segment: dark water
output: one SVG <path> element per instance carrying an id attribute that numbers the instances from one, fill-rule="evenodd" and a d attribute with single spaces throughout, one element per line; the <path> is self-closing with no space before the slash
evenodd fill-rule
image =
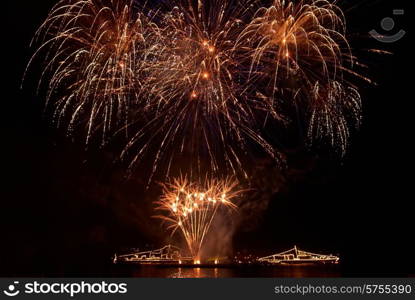
<path id="1" fill-rule="evenodd" d="M 338 266 L 329 265 L 323 266 L 257 266 L 214 267 L 202 267 L 198 268 L 188 267 L 168 267 L 160 266 L 138 265 L 116 265 L 114 270 L 119 276 L 154 278 L 239 278 L 278 277 L 292 277 L 296 278 L 309 277 L 340 277 L 342 276 Z"/>

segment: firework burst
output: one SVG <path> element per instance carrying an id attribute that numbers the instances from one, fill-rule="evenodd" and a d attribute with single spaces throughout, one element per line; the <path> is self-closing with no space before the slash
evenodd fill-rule
<path id="1" fill-rule="evenodd" d="M 208 233 L 218 211 L 223 208 L 234 209 L 238 207 L 231 201 L 238 196 L 241 192 L 236 190 L 237 183 L 230 179 L 224 180 L 209 180 L 202 184 L 193 183 L 184 178 L 176 179 L 171 183 L 163 185 L 163 195 L 160 200 L 156 202 L 157 209 L 165 213 L 157 216 L 168 223 L 168 229 L 172 230 L 172 235 L 178 230 L 183 234 L 190 252 L 195 259 L 200 259 L 200 254 L 205 238 Z"/>
<path id="2" fill-rule="evenodd" d="M 215 174 L 219 173 L 219 169 L 229 169 L 235 174 L 239 171 L 247 177 L 241 157 L 245 154 L 251 143 L 257 145 L 279 163 L 281 159 L 279 153 L 260 133 L 262 124 L 258 117 L 259 112 L 273 110 L 267 103 L 250 97 L 250 84 L 247 80 L 247 73 L 243 68 L 241 55 L 246 55 L 235 48 L 235 42 L 243 28 L 243 20 L 249 12 L 242 4 L 235 1 L 178 1 L 174 7 L 165 14 L 160 22 L 160 28 L 163 28 L 163 41 L 149 66 L 145 89 L 147 96 L 140 107 L 145 108 L 143 112 L 147 121 L 130 140 L 122 156 L 134 153 L 130 168 L 143 159 L 152 145 L 157 149 L 154 158 L 154 173 L 159 165 L 167 166 L 167 175 L 174 159 L 188 155 L 192 157 L 190 169 L 195 169 L 199 173 L 205 173 L 201 169 L 204 161 L 209 161 L 210 165 L 204 168 Z"/>
<path id="3" fill-rule="evenodd" d="M 350 124 L 359 127 L 361 116 L 361 100 L 358 91 L 350 82 L 346 80 L 347 76 L 358 77 L 367 81 L 368 79 L 352 70 L 354 60 L 345 33 L 345 20 L 341 8 L 325 0 L 284 1 L 274 0 L 272 6 L 259 8 L 254 17 L 239 36 L 237 44 L 250 52 L 250 76 L 254 81 L 263 83 L 259 89 L 264 98 L 269 99 L 276 113 L 284 115 L 286 107 L 295 107 L 296 112 L 302 113 L 308 128 L 308 139 L 311 143 L 314 139 L 328 138 L 331 145 L 340 149 L 341 155 L 345 153 L 348 141 Z M 288 115 L 286 119 L 293 119 Z"/>
<path id="4" fill-rule="evenodd" d="M 58 126 L 67 126 L 69 135 L 76 127 L 85 127 L 87 144 L 94 133 L 101 132 L 103 142 L 123 125 L 130 124 L 131 107 L 139 96 L 142 84 L 143 66 L 151 44 L 155 43 L 157 28 L 144 13 L 135 12 L 133 1 L 127 0 L 118 1 L 114 0 L 61 0 L 51 11 L 45 22 L 41 26 L 35 36 L 35 41 L 41 41 L 41 45 L 32 59 L 43 53 L 46 64 L 39 82 L 39 89 L 45 81 L 47 87 L 46 104 L 54 109 L 54 120 Z"/>
<path id="5" fill-rule="evenodd" d="M 272 1 L 271 5 L 262 5 L 266 1 L 248 0 L 243 1 L 223 0 L 202 1 L 176 0 L 158 9 L 151 9 L 133 0 L 61 0 L 52 10 L 35 37 L 42 43 L 34 57 L 44 54 L 45 65 L 39 84 L 46 82 L 48 107 L 53 107 L 55 123 L 68 127 L 68 134 L 77 128 L 85 132 L 87 144 L 92 136 L 101 134 L 103 143 L 109 138 L 121 133 L 126 136 L 127 143 L 120 157 L 129 162 L 130 169 L 145 161 L 152 161 L 149 183 L 157 172 L 170 177 L 171 165 L 182 165 L 185 173 L 220 175 L 224 171 L 249 178 L 248 165 L 245 161 L 254 148 L 259 149 L 280 165 L 284 162 L 273 129 L 289 126 L 305 126 L 306 137 L 310 144 L 316 140 L 325 140 L 342 154 L 346 151 L 351 127 L 358 127 L 361 120 L 361 99 L 353 80 L 357 78 L 366 79 L 353 69 L 360 64 L 352 54 L 346 37 L 344 16 L 340 8 L 327 0 Z M 187 166 L 178 162 L 187 160 Z"/>

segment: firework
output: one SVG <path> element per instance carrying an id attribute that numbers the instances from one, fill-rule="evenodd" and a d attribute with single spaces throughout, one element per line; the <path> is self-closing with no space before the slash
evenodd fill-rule
<path id="1" fill-rule="evenodd" d="M 127 0 L 76 0 L 61 0 L 51 11 L 45 22 L 41 26 L 36 34 L 34 41 L 40 41 L 41 45 L 32 59 L 42 54 L 46 63 L 39 82 L 39 89 L 47 81 L 46 105 L 52 107 L 54 112 L 54 120 L 58 126 L 67 126 L 69 135 L 76 127 L 86 128 L 86 140 L 87 144 L 93 133 L 101 132 L 103 141 L 122 126 L 131 123 L 129 118 L 132 114 L 129 108 L 140 93 L 142 83 L 143 65 L 150 46 L 155 43 L 157 29 L 147 16 L 134 10 L 133 1 Z"/>
<path id="2" fill-rule="evenodd" d="M 222 169 L 229 169 L 235 174 L 240 171 L 247 178 L 242 158 L 248 151 L 250 145 L 254 144 L 278 162 L 282 161 L 279 153 L 261 134 L 262 121 L 259 114 L 274 109 L 265 102 L 249 96 L 253 93 L 249 89 L 253 83 L 247 81 L 248 72 L 244 69 L 242 56 L 247 54 L 235 49 L 235 42 L 243 29 L 244 21 L 249 11 L 243 4 L 235 1 L 215 1 L 174 1 L 175 6 L 164 15 L 159 26 L 162 30 L 162 43 L 149 66 L 145 89 L 147 96 L 140 107 L 145 108 L 143 112 L 146 122 L 131 139 L 122 155 L 123 157 L 132 152 L 131 167 L 144 158 L 151 148 L 156 149 L 153 159 L 155 172 L 159 165 L 167 166 L 165 173 L 169 174 L 170 167 L 174 160 L 184 156 L 192 156 L 189 169 L 194 169 L 199 173 L 211 172 L 216 175 Z M 203 169 L 204 162 L 210 162 Z"/>
<path id="3" fill-rule="evenodd" d="M 237 43 L 240 47 L 245 47 L 250 54 L 250 77 L 257 81 L 262 83 L 259 89 L 263 97 L 271 101 L 276 112 L 283 114 L 287 107 L 294 107 L 296 112 L 302 113 L 308 128 L 308 136 L 310 143 L 315 139 L 328 137 L 331 145 L 339 148 L 344 155 L 348 141 L 350 123 L 359 127 L 361 116 L 361 100 L 358 91 L 346 78 L 351 77 L 357 77 L 368 81 L 368 79 L 352 70 L 354 60 L 345 33 L 345 20 L 341 8 L 325 0 L 284 1 L 280 0 L 275 0 L 271 7 L 262 7 L 256 12 L 254 17 L 239 36 Z"/>
<path id="4" fill-rule="evenodd" d="M 156 202 L 157 208 L 165 214 L 157 216 L 168 223 L 168 229 L 172 230 L 172 235 L 178 230 L 183 234 L 191 254 L 196 260 L 200 260 L 200 253 L 206 236 L 217 213 L 221 208 L 234 209 L 238 207 L 231 201 L 241 193 L 235 190 L 237 183 L 229 179 L 223 181 L 219 180 L 209 180 L 202 184 L 191 183 L 186 178 L 174 179 L 170 184 L 163 185 L 163 195 L 160 200 Z"/>
<path id="5" fill-rule="evenodd" d="M 152 161 L 149 183 L 156 173 L 169 177 L 172 165 L 180 165 L 186 173 L 221 175 L 222 170 L 249 178 L 246 161 L 253 149 L 260 150 L 280 165 L 284 163 L 274 130 L 294 126 L 305 126 L 306 138 L 311 143 L 316 140 L 325 140 L 342 154 L 346 151 L 351 127 L 359 127 L 361 119 L 361 99 L 353 80 L 357 78 L 366 79 L 353 68 L 360 65 L 351 52 L 345 33 L 345 19 L 340 8 L 326 0 L 283 1 L 274 0 L 270 6 L 263 6 L 264 1 L 248 0 L 243 1 L 223 0 L 202 1 L 180 0 L 172 1 L 160 8 L 150 9 L 132 0 L 61 0 L 52 10 L 35 37 L 42 42 L 34 57 L 44 53 L 45 63 L 39 85 L 47 81 L 47 105 L 53 107 L 54 119 L 58 125 L 66 125 L 69 133 L 78 128 L 86 131 L 86 142 L 100 132 L 104 143 L 109 137 L 123 133 L 128 140 L 120 158 L 128 161 L 130 169 L 145 161 Z"/>

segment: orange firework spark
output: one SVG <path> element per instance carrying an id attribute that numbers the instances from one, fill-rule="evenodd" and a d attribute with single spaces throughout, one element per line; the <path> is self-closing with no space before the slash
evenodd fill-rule
<path id="1" fill-rule="evenodd" d="M 275 1 L 266 7 L 261 0 L 215 0 L 207 1 L 175 0 L 168 8 L 152 9 L 138 6 L 134 0 L 60 0 L 36 34 L 43 42 L 35 55 L 45 52 L 45 66 L 39 84 L 47 81 L 47 103 L 54 107 L 54 120 L 59 124 L 66 123 L 69 132 L 76 128 L 86 128 L 87 143 L 94 134 L 101 133 L 104 141 L 113 135 L 121 132 L 126 134 L 128 141 L 120 157 L 129 161 L 130 169 L 146 159 L 153 162 L 150 182 L 157 171 L 169 177 L 171 167 L 184 157 L 191 156 L 186 172 L 219 174 L 224 170 L 249 177 L 245 159 L 251 148 L 259 149 L 280 164 L 283 160 L 270 128 L 282 128 L 289 124 L 306 126 L 308 142 L 324 139 L 342 154 L 346 152 L 351 128 L 360 126 L 361 117 L 361 98 L 353 79 L 369 80 L 353 69 L 360 65 L 351 52 L 345 32 L 345 20 L 340 8 L 327 0 Z"/>
<path id="2" fill-rule="evenodd" d="M 163 195 L 160 200 L 156 202 L 157 210 L 164 211 L 167 215 L 156 216 L 169 223 L 168 228 L 172 230 L 172 236 L 177 230 L 181 231 L 187 243 L 190 252 L 195 259 L 200 259 L 200 252 L 205 238 L 218 211 L 221 207 L 231 209 L 235 209 L 238 207 L 231 201 L 242 192 L 235 190 L 237 183 L 231 179 L 223 180 L 211 180 L 207 181 L 202 185 L 189 182 L 186 178 L 175 179 L 172 183 L 163 185 Z"/>
<path id="3" fill-rule="evenodd" d="M 188 153 L 192 156 L 191 169 L 197 169 L 205 161 L 209 161 L 208 169 L 215 174 L 224 169 L 229 169 L 235 174 L 239 171 L 248 178 L 241 158 L 251 144 L 257 145 L 277 162 L 281 161 L 279 153 L 260 133 L 262 123 L 257 116 L 259 112 L 268 111 L 274 109 L 266 103 L 253 98 L 247 90 L 250 86 L 246 81 L 246 74 L 240 64 L 242 53 L 235 48 L 235 43 L 243 27 L 242 19 L 249 11 L 243 4 L 232 1 L 214 0 L 210 1 L 177 1 L 172 9 L 162 17 L 162 41 L 148 66 L 148 75 L 144 88 L 147 97 L 142 99 L 143 104 L 138 106 L 145 108 L 143 113 L 150 121 L 143 125 L 130 140 L 121 157 L 127 156 L 132 151 L 131 167 L 143 159 L 151 147 L 156 149 L 153 174 L 159 165 L 167 166 L 167 171 L 176 158 Z"/>
<path id="4" fill-rule="evenodd" d="M 345 20 L 342 10 L 334 4 L 326 0 L 312 0 L 290 1 L 274 0 L 273 5 L 269 7 L 263 7 L 258 10 L 253 18 L 240 35 L 236 44 L 245 47 L 250 54 L 250 76 L 264 83 L 263 98 L 269 98 L 277 112 L 282 103 L 291 103 L 304 112 L 304 117 L 308 125 L 308 136 L 310 143 L 315 139 L 328 137 L 332 146 L 338 146 L 343 155 L 346 151 L 349 135 L 349 123 L 359 126 L 361 119 L 361 100 L 357 89 L 345 79 L 347 75 L 360 78 L 369 82 L 370 80 L 352 70 L 355 59 L 352 55 L 345 33 Z"/>
<path id="5" fill-rule="evenodd" d="M 31 60 L 44 52 L 45 65 L 39 83 L 39 89 L 47 81 L 46 104 L 52 106 L 54 110 L 54 120 L 58 126 L 67 125 L 69 135 L 74 128 L 83 126 L 87 128 L 86 137 L 87 144 L 93 134 L 102 131 L 103 141 L 122 126 L 126 127 L 130 122 L 132 100 L 139 96 L 143 70 L 143 64 L 148 51 L 147 44 L 155 43 L 157 27 L 144 13 L 133 13 L 133 0 L 84 0 L 80 1 L 68 0 L 61 0 L 53 8 L 35 35 L 34 41 L 41 41 L 41 45 Z"/>

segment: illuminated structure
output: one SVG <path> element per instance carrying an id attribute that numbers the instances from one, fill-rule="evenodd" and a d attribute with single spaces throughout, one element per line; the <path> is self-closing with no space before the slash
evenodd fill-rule
<path id="1" fill-rule="evenodd" d="M 298 249 L 295 245 L 294 248 L 288 250 L 283 252 L 264 257 L 258 259 L 258 262 L 273 264 L 310 264 L 331 263 L 339 263 L 339 257 L 330 254 L 330 255 L 319 254 L 308 252 L 303 251 Z"/>
<path id="2" fill-rule="evenodd" d="M 200 260 L 192 256 L 182 256 L 182 249 L 172 245 L 167 245 L 159 249 L 120 255 L 119 256 L 115 255 L 113 259 L 113 263 L 132 263 L 158 265 L 182 265 L 186 266 L 197 265 L 201 266 L 222 265 L 230 265 L 225 261 L 220 261 L 219 258 L 212 258 L 206 261 L 202 264 Z M 321 264 L 337 264 L 339 261 L 339 257 L 332 255 L 319 254 L 303 251 L 294 246 L 294 248 L 278 253 L 257 259 L 256 263 L 264 263 L 270 265 L 298 265 Z M 241 264 L 249 264 L 256 262 L 253 260 L 243 261 L 239 260 L 235 257 L 234 263 Z M 252 257 L 250 254 L 248 257 Z"/>
<path id="3" fill-rule="evenodd" d="M 133 253 L 129 254 L 120 255 L 120 256 L 115 255 L 113 261 L 114 263 L 121 262 L 131 262 L 145 264 L 161 264 L 165 263 L 180 264 L 183 262 L 191 261 L 194 259 L 187 257 L 181 257 L 181 249 L 175 246 L 171 245 L 167 245 L 162 248 L 155 250 L 146 251 Z"/>

